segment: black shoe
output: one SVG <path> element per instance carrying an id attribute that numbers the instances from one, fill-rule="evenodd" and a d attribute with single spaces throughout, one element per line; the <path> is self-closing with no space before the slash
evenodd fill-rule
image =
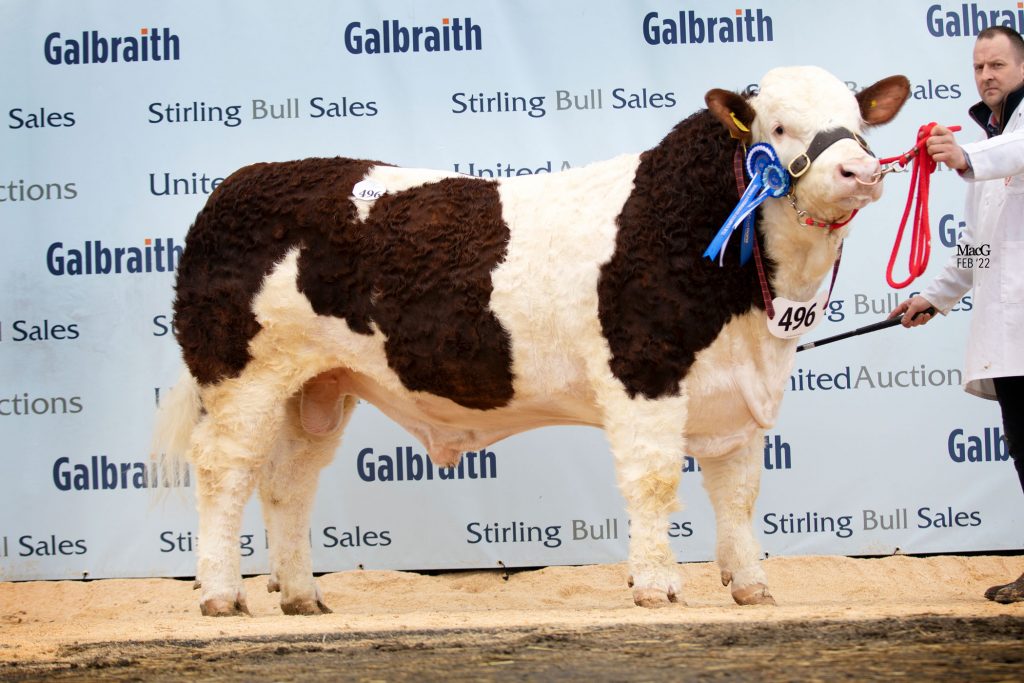
<path id="1" fill-rule="evenodd" d="M 985 591 L 984 596 L 988 599 L 1002 604 L 1006 604 L 1024 601 L 1024 573 L 1016 581 L 1006 584 L 991 587 Z"/>

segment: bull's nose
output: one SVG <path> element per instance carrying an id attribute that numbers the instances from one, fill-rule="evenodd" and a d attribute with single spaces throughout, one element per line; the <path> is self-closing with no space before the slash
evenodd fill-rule
<path id="1" fill-rule="evenodd" d="M 876 179 L 876 175 L 879 169 L 879 161 L 871 156 L 857 159 L 849 159 L 839 164 L 837 168 L 837 172 L 840 182 L 856 182 L 862 184 L 866 184 L 873 183 Z"/>

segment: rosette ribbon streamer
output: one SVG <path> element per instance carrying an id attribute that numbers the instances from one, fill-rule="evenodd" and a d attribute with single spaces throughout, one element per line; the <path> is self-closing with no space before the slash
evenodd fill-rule
<path id="1" fill-rule="evenodd" d="M 757 143 L 749 148 L 745 162 L 747 174 L 752 179 L 737 204 L 702 255 L 713 260 L 717 257 L 721 267 L 729 238 L 742 223 L 743 227 L 740 257 L 741 265 L 746 263 L 752 254 L 753 246 L 756 208 L 769 198 L 778 198 L 786 195 L 790 188 L 790 174 L 782 165 L 778 155 L 772 146 L 766 143 Z"/>

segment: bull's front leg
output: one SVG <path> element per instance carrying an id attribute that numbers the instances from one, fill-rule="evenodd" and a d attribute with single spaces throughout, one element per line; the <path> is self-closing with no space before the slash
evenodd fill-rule
<path id="1" fill-rule="evenodd" d="M 642 607 L 658 607 L 679 600 L 682 593 L 681 577 L 675 557 L 668 540 L 669 515 L 679 509 L 677 493 L 685 444 L 683 429 L 686 419 L 686 397 L 672 397 L 667 399 L 649 400 L 639 398 L 617 402 L 613 415 L 609 415 L 606 428 L 615 459 L 618 484 L 626 503 L 630 523 L 629 563 L 634 602 Z"/>
<path id="2" fill-rule="evenodd" d="M 752 520 L 754 506 L 758 494 L 763 460 L 763 432 L 759 429 L 744 445 L 720 457 L 708 458 L 700 461 L 704 485 L 715 510 L 717 538 L 717 559 L 721 573 L 723 585 L 731 585 L 733 599 L 740 605 L 776 604 L 768 589 L 766 576 L 760 563 L 760 547 L 753 533 Z"/>

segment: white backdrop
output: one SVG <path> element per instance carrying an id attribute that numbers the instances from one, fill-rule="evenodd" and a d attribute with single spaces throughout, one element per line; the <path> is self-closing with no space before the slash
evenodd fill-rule
<path id="1" fill-rule="evenodd" d="M 0 16 L 0 380 L 0 579 L 192 575 L 196 520 L 189 481 L 155 503 L 147 458 L 156 395 L 174 383 L 181 362 L 169 328 L 175 252 L 216 181 L 249 162 L 341 155 L 480 174 L 548 172 L 651 147 L 713 87 L 742 90 L 776 65 L 811 63 L 827 68 L 857 90 L 889 74 L 906 74 L 915 92 L 898 120 L 868 137 L 883 157 L 907 150 L 923 122 L 959 123 L 974 138 L 965 110 L 976 100 L 969 59 L 975 33 L 992 20 L 1024 25 L 1024 12 L 1013 2 L 968 3 L 771 1 L 740 8 L 719 2 L 576 0 L 564 2 L 274 2 L 260 0 L 158 2 L 1 0 Z M 764 481 L 754 523 L 767 554 L 883 554 L 1024 548 L 1021 495 L 1003 443 L 997 405 L 962 393 L 960 371 L 970 296 L 947 318 L 916 330 L 893 329 L 799 354 L 779 422 L 766 436 Z M 547 428 L 505 440 L 468 459 L 456 480 L 407 478 L 424 451 L 413 438 L 365 404 L 359 408 L 334 463 L 322 476 L 310 533 L 316 569 L 495 567 L 618 561 L 625 558 L 628 529 L 604 436 L 592 428 Z M 858 216 L 846 247 L 829 319 L 813 336 L 823 337 L 879 320 L 914 288 L 893 293 L 883 275 L 909 184 L 907 174 L 889 176 L 886 198 Z M 715 542 L 710 505 L 689 459 L 671 532 L 680 561 L 712 559 Z M 933 257 L 926 279 L 948 258 L 962 219 L 963 182 L 946 171 L 933 180 Z M 257 503 L 250 504 L 240 541 L 246 573 L 267 571 L 265 537 Z M 103 260 L 124 248 L 121 272 L 105 272 Z M 404 464 L 402 481 L 388 474 L 397 451 Z"/>

